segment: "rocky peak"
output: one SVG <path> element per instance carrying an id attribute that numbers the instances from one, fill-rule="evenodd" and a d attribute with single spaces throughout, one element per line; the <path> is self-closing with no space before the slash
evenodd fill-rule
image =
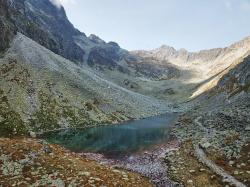
<path id="1" fill-rule="evenodd" d="M 15 35 L 16 32 L 20 32 L 30 38 L 47 48 L 56 53 L 64 57 L 74 61 L 82 61 L 85 53 L 81 48 L 74 43 L 73 37 L 77 35 L 85 35 L 76 29 L 72 25 L 67 18 L 64 8 L 62 6 L 60 9 L 53 5 L 50 0 L 0 0 L 0 6 L 5 8 L 4 9 L 0 8 L 1 10 L 0 25 L 5 25 L 4 28 L 9 28 L 8 32 L 12 35 Z M 0 36 L 2 40 L 5 36 Z"/>
<path id="2" fill-rule="evenodd" d="M 139 56 L 145 58 L 152 58 L 159 62 L 159 63 L 166 62 L 170 62 L 174 64 L 193 62 L 197 62 L 198 61 L 203 62 L 207 62 L 212 61 L 216 58 L 222 53 L 224 49 L 220 48 L 213 49 L 209 50 L 204 50 L 196 52 L 190 52 L 183 48 L 177 50 L 174 48 L 166 45 L 162 45 L 162 46 L 156 49 L 148 51 L 143 50 L 135 51 L 131 52 L 131 53 Z"/>
<path id="3" fill-rule="evenodd" d="M 163 45 L 158 48 L 160 50 L 172 50 L 176 51 L 174 47 L 166 45 Z"/>
<path id="4" fill-rule="evenodd" d="M 119 44 L 115 42 L 111 41 L 109 42 L 108 43 L 108 44 L 116 48 L 120 48 Z"/>
<path id="5" fill-rule="evenodd" d="M 78 64 L 87 63 L 91 61 L 91 65 L 100 64 L 107 66 L 116 64 L 121 59 L 120 48 L 118 44 L 114 42 L 107 43 L 97 36 L 93 34 L 88 37 L 83 33 L 82 33 L 73 26 L 68 19 L 63 7 L 55 5 L 52 0 L 0 0 L 0 27 L 2 32 L 0 34 L 0 50 L 6 49 L 11 40 L 16 33 L 19 32 L 35 41 L 53 52 L 66 58 Z M 99 62 L 105 58 L 105 63 Z M 95 61 L 88 60 L 89 59 L 93 59 Z"/>
<path id="6" fill-rule="evenodd" d="M 250 45 L 250 36 L 246 37 L 238 42 L 235 43 L 230 46 L 229 48 L 236 48 L 249 47 Z"/>
<path id="7" fill-rule="evenodd" d="M 97 36 L 93 34 L 91 34 L 88 38 L 93 42 L 97 44 L 105 44 L 105 41 L 103 40 Z"/>
<path id="8" fill-rule="evenodd" d="M 161 46 L 161 47 L 151 51 L 154 53 L 155 51 L 155 53 L 159 53 L 163 54 L 164 52 L 164 55 L 173 55 L 177 52 L 176 49 L 170 46 L 164 45 Z"/>

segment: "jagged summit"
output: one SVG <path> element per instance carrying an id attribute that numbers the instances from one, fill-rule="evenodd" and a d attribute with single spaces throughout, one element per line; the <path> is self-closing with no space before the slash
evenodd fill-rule
<path id="1" fill-rule="evenodd" d="M 174 47 L 166 45 L 163 45 L 158 48 L 156 49 L 155 50 L 159 49 L 157 50 L 171 50 L 176 51 L 176 49 Z"/>
<path id="2" fill-rule="evenodd" d="M 6 29 L 5 33 L 7 33 L 9 38 L 14 36 L 18 32 L 19 32 L 34 40 L 45 47 L 62 56 L 71 60 L 75 61 L 79 61 L 83 60 L 84 52 L 74 41 L 74 37 L 81 35 L 83 36 L 85 35 L 73 27 L 73 26 L 69 21 L 66 15 L 65 11 L 63 7 L 59 9 L 52 4 L 49 0 L 17 0 L 13 1 L 9 0 L 4 0 L 0 2 L 0 9 L 4 9 L 1 14 L 0 23 L 4 24 Z M 6 43 L 10 43 L 7 40 Z"/>
<path id="3" fill-rule="evenodd" d="M 91 34 L 88 38 L 92 41 L 97 44 L 105 44 L 106 42 L 97 36 L 93 34 Z"/>

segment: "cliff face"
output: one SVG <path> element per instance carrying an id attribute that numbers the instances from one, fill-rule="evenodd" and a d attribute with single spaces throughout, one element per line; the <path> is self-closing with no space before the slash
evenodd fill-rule
<path id="1" fill-rule="evenodd" d="M 5 0 L 0 0 L 0 32 L 0 51 L 2 51 L 9 47 L 9 44 L 11 40 L 14 35 L 13 25 L 9 23 L 8 18 L 9 20 L 10 15 L 8 7 L 8 2 Z"/>
<path id="2" fill-rule="evenodd" d="M 4 50 L 8 47 L 11 40 L 16 33 L 19 32 L 30 38 L 53 52 L 78 64 L 82 64 L 87 63 L 92 66 L 96 64 L 107 66 L 109 68 L 114 66 L 114 62 L 117 67 L 117 62 L 122 58 L 119 45 L 113 42 L 107 43 L 96 36 L 92 35 L 88 37 L 83 33 L 74 28 L 74 27 L 69 21 L 63 7 L 57 7 L 48 0 L 0 0 L 0 25 L 1 29 L 0 38 L 1 43 L 0 46 L 0 50 Z M 106 62 L 103 64 L 103 60 Z"/>
<path id="3" fill-rule="evenodd" d="M 0 13 L 1 16 L 0 21 L 5 24 L 5 28 L 9 28 L 8 32 L 6 30 L 5 33 L 11 33 L 12 37 L 17 31 L 25 35 L 34 40 L 45 47 L 58 54 L 64 57 L 74 61 L 83 61 L 84 52 L 81 48 L 74 43 L 74 36 L 81 35 L 85 35 L 74 28 L 73 26 L 68 20 L 63 7 L 60 8 L 60 9 L 55 6 L 48 0 L 17 0 L 13 1 L 9 0 L 1 0 L 0 5 L 1 9 L 4 9 Z M 5 44 L 2 48 L 3 50 L 7 45 Z M 6 44 L 11 41 L 6 40 Z M 6 38 L 5 35 L 0 38 Z"/>

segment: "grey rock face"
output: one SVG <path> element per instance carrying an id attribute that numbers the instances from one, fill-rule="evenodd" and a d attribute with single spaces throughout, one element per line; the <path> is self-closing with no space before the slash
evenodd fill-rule
<path id="1" fill-rule="evenodd" d="M 88 38 L 93 42 L 97 44 L 105 44 L 105 41 L 104 41 L 100 38 L 97 36 L 93 34 L 91 34 Z"/>
<path id="2" fill-rule="evenodd" d="M 91 35 L 88 37 L 83 33 L 74 28 L 74 27 L 69 21 L 63 7 L 59 8 L 51 3 L 49 0 L 17 0 L 13 1 L 9 0 L 0 0 L 0 26 L 1 30 L 0 37 L 1 44 L 0 45 L 0 50 L 3 50 L 7 48 L 14 35 L 19 32 L 25 35 L 53 52 L 79 64 L 86 63 L 92 66 L 96 63 L 98 65 L 106 65 L 109 69 L 117 66 L 117 62 L 122 58 L 119 45 L 114 42 L 107 43 L 95 35 Z M 79 42 L 75 39 L 81 40 Z"/>
<path id="3" fill-rule="evenodd" d="M 138 55 L 138 56 L 146 58 L 150 57 L 159 61 L 160 62 L 165 62 L 163 61 L 174 63 L 179 62 L 183 63 L 194 62 L 210 62 L 216 59 L 224 50 L 225 49 L 217 48 L 219 49 L 204 50 L 197 52 L 189 52 L 185 49 L 183 49 L 177 50 L 172 47 L 164 45 L 154 50 L 148 51 L 143 51 L 141 50 L 137 51 L 133 51 L 132 54 Z"/>
<path id="4" fill-rule="evenodd" d="M 2 51 L 9 47 L 9 44 L 14 33 L 12 31 L 11 33 L 12 25 L 8 24 L 7 19 L 9 18 L 8 5 L 7 1 L 5 0 L 0 0 L 0 51 Z"/>
<path id="5" fill-rule="evenodd" d="M 119 52 L 120 48 L 116 46 L 110 45 L 105 45 L 105 47 L 100 46 L 96 47 L 93 48 L 89 54 L 88 61 L 88 65 L 93 66 L 97 65 L 102 66 L 106 66 L 110 68 L 111 69 L 118 67 L 118 65 L 117 61 L 119 61 L 121 57 L 119 54 Z"/>
<path id="6" fill-rule="evenodd" d="M 1 7 L 3 3 L 5 3 L 6 11 L 9 15 L 5 17 L 9 25 L 13 25 L 11 31 L 12 32 L 18 31 L 29 37 L 45 47 L 58 54 L 64 57 L 74 61 L 83 61 L 84 51 L 74 43 L 73 36 L 83 34 L 76 30 L 73 26 L 68 20 L 63 7 L 59 8 L 55 6 L 48 0 L 18 0 L 12 1 L 8 0 L 4 2 L 1 2 Z"/>

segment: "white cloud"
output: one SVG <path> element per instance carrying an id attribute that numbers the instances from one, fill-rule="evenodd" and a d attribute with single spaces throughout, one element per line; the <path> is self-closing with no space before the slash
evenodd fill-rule
<path id="1" fill-rule="evenodd" d="M 64 6 L 70 4 L 75 4 L 75 0 L 51 0 L 49 1 L 57 7 L 60 8 L 62 6 Z"/>

